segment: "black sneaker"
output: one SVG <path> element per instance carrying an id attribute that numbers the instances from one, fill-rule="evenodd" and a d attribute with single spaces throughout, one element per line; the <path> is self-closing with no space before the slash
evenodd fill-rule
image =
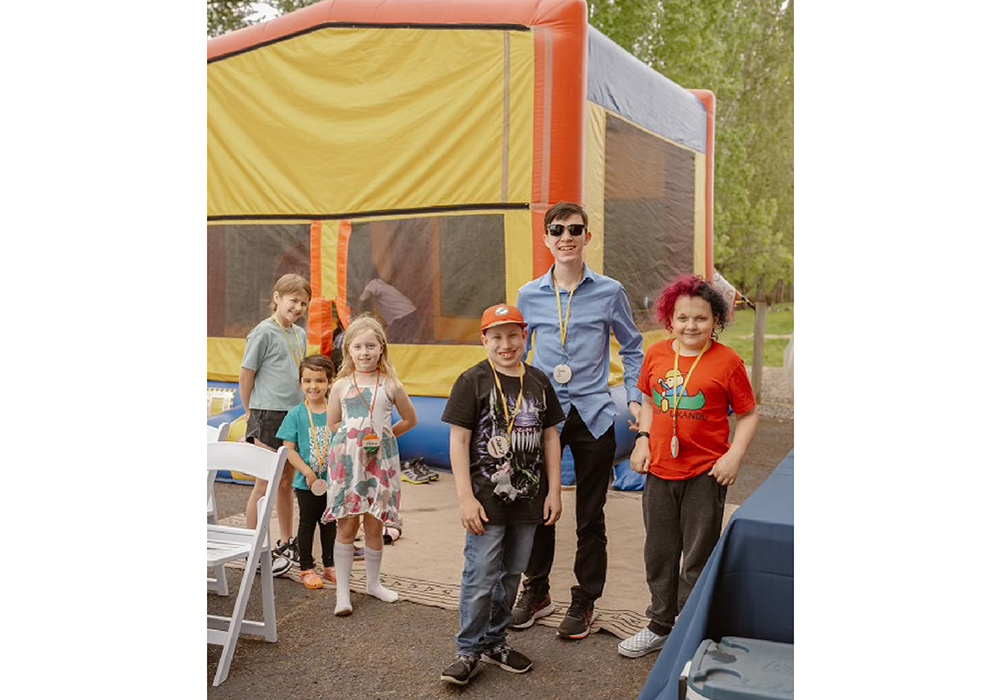
<path id="1" fill-rule="evenodd" d="M 282 556 L 287 558 L 293 563 L 297 565 L 299 564 L 299 553 L 296 538 L 292 537 L 285 544 L 278 540 L 273 553 L 277 556 Z"/>
<path id="2" fill-rule="evenodd" d="M 286 573 L 291 568 L 292 564 L 290 560 L 286 557 L 278 554 L 274 551 L 271 552 L 272 562 L 272 577 L 278 577 Z"/>
<path id="3" fill-rule="evenodd" d="M 533 663 L 525 655 L 513 649 L 506 643 L 500 643 L 486 650 L 481 658 L 483 662 L 499 665 L 504 670 L 514 673 L 524 673 L 531 669 Z"/>
<path id="4" fill-rule="evenodd" d="M 513 609 L 513 619 L 510 627 L 516 629 L 525 629 L 531 627 L 536 620 L 549 615 L 555 611 L 555 606 L 549 595 L 541 596 L 527 589 L 522 591 Z"/>
<path id="5" fill-rule="evenodd" d="M 467 685 L 471 679 L 480 669 L 479 660 L 474 657 L 459 654 L 451 664 L 442 671 L 440 679 L 447 682 L 458 685 Z"/>
<path id="6" fill-rule="evenodd" d="M 579 600 L 574 600 L 571 604 L 557 631 L 558 638 L 576 640 L 585 638 L 590 634 L 594 613 L 594 604 Z"/>

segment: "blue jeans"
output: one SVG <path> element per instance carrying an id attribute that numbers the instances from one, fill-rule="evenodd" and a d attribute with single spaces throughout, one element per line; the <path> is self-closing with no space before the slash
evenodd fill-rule
<path id="1" fill-rule="evenodd" d="M 487 648 L 506 641 L 506 630 L 512 620 L 512 611 L 521 574 L 527 565 L 531 553 L 536 525 L 496 525 L 484 524 L 485 530 L 483 535 L 466 534 L 465 559 L 460 596 L 460 630 L 456 637 L 458 654 L 477 657 Z"/>

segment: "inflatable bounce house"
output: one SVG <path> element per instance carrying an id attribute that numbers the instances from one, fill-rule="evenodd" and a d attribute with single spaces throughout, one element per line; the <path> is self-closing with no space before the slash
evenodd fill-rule
<path id="1" fill-rule="evenodd" d="M 314 293 L 306 323 L 310 352 L 333 353 L 336 334 L 377 290 L 384 290 L 416 308 L 419 321 L 390 336 L 392 358 L 418 409 L 421 424 L 399 441 L 403 458 L 421 455 L 429 465 L 448 466 L 448 426 L 438 420 L 454 379 L 484 356 L 478 322 L 486 306 L 516 302 L 519 287 L 548 270 L 552 258 L 542 242 L 544 211 L 561 200 L 585 205 L 594 237 L 585 254 L 588 266 L 625 284 L 636 320 L 648 343 L 666 337 L 652 315 L 652 302 L 673 275 L 694 272 L 712 279 L 713 94 L 679 87 L 635 58 L 588 24 L 583 0 L 327 0 L 265 23 L 208 41 L 208 337 L 209 423 L 234 422 L 230 440 L 245 433 L 236 383 L 248 331 L 269 314 L 270 290 L 279 276 L 293 271 L 309 279 Z M 620 359 L 612 342 L 612 386 L 624 411 Z M 620 416 L 619 453 L 627 456 L 632 444 L 625 415 Z"/>

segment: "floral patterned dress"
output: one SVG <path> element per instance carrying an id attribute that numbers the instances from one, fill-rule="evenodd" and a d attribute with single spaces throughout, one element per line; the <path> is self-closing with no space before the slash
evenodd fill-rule
<path id="1" fill-rule="evenodd" d="M 381 377 L 376 393 L 373 387 L 348 386 L 341 403 L 342 421 L 331 445 L 329 460 L 329 488 L 327 494 L 327 509 L 322 518 L 324 522 L 345 517 L 369 513 L 383 522 L 401 528 L 402 524 L 399 512 L 401 489 L 400 463 L 397 441 L 391 430 L 393 404 L 386 390 L 386 379 Z M 369 427 L 381 436 L 380 449 L 374 454 L 366 453 L 361 440 Z M 369 415 L 374 393 L 375 405 Z"/>

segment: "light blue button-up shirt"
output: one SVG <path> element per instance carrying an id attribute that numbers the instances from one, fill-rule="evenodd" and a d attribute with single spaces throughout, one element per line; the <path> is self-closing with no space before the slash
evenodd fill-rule
<path id="1" fill-rule="evenodd" d="M 571 404 L 575 407 L 592 435 L 598 439 L 612 425 L 617 412 L 608 387 L 610 368 L 610 333 L 613 332 L 620 345 L 627 399 L 642 404 L 642 395 L 637 385 L 643 358 L 643 339 L 634 322 L 626 292 L 622 284 L 611 278 L 595 273 L 585 265 L 583 278 L 573 294 L 565 346 L 562 345 L 552 268 L 543 276 L 520 288 L 517 305 L 528 325 L 529 334 L 525 357 L 535 347 L 533 365 L 545 372 L 555 389 L 565 414 L 569 415 Z M 566 364 L 572 369 L 572 377 L 567 384 L 560 384 L 553 379 L 553 368 L 560 364 Z M 569 300 L 569 291 L 560 288 L 560 301 L 564 318 Z"/>

